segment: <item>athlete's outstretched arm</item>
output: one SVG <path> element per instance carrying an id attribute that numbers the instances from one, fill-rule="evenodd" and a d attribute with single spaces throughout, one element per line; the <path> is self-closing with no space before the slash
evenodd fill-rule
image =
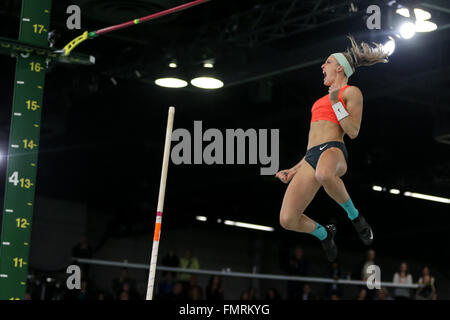
<path id="1" fill-rule="evenodd" d="M 362 118 L 363 102 L 363 97 L 361 92 L 359 88 L 352 86 L 347 89 L 348 94 L 347 99 L 347 110 L 349 114 L 348 116 L 340 120 L 340 124 L 344 131 L 351 139 L 355 139 L 358 135 L 360 128 Z"/>
<path id="2" fill-rule="evenodd" d="M 294 167 L 291 168 L 286 170 L 282 170 L 278 172 L 275 176 L 275 177 L 280 179 L 282 182 L 287 183 L 290 181 L 297 171 L 305 161 L 305 157 L 303 157 L 301 161 L 297 163 Z"/>
<path id="3" fill-rule="evenodd" d="M 290 169 L 296 170 L 304 163 L 305 159 L 305 158 L 304 156 L 300 162 L 299 162 L 293 167 Z"/>

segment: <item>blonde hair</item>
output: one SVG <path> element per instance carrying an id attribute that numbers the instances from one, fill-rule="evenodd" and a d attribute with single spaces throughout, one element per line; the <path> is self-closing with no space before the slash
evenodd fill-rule
<path id="1" fill-rule="evenodd" d="M 361 45 L 358 45 L 352 35 L 347 36 L 351 42 L 352 47 L 347 49 L 347 51 L 341 53 L 346 57 L 352 68 L 354 72 L 357 67 L 364 66 L 369 66 L 373 65 L 377 63 L 388 63 L 388 53 L 384 51 L 382 45 L 374 42 L 375 47 L 371 47 L 368 43 L 362 42 Z"/>

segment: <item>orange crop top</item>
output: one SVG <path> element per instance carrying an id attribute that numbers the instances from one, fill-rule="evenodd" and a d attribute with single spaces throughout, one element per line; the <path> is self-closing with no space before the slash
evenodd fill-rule
<path id="1" fill-rule="evenodd" d="M 331 102 L 329 98 L 329 93 L 315 102 L 311 110 L 312 115 L 311 119 L 311 123 L 320 120 L 325 120 L 333 122 L 340 124 L 332 108 Z M 339 100 L 343 105 L 347 111 L 347 106 L 346 106 L 342 97 L 343 91 L 350 85 L 347 85 L 340 89 L 338 96 Z"/>

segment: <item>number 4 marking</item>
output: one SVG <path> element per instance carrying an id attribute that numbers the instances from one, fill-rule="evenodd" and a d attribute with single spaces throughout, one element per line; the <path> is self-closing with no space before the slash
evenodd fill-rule
<path id="1" fill-rule="evenodd" d="M 19 182 L 18 173 L 16 170 L 9 178 L 9 182 L 14 184 L 14 186 L 17 186 Z"/>

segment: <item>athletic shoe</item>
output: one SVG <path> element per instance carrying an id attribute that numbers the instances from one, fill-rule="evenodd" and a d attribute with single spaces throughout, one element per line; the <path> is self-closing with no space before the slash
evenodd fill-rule
<path id="1" fill-rule="evenodd" d="M 338 249 L 334 241 L 334 238 L 336 234 L 337 230 L 335 226 L 336 225 L 331 224 L 330 225 L 326 225 L 325 227 L 327 231 L 327 238 L 321 241 L 322 248 L 323 248 L 330 263 L 336 259 L 338 253 Z"/>
<path id="2" fill-rule="evenodd" d="M 362 241 L 365 245 L 370 245 L 373 241 L 373 233 L 372 229 L 363 216 L 359 215 L 357 218 L 352 221 L 352 222 Z"/>

